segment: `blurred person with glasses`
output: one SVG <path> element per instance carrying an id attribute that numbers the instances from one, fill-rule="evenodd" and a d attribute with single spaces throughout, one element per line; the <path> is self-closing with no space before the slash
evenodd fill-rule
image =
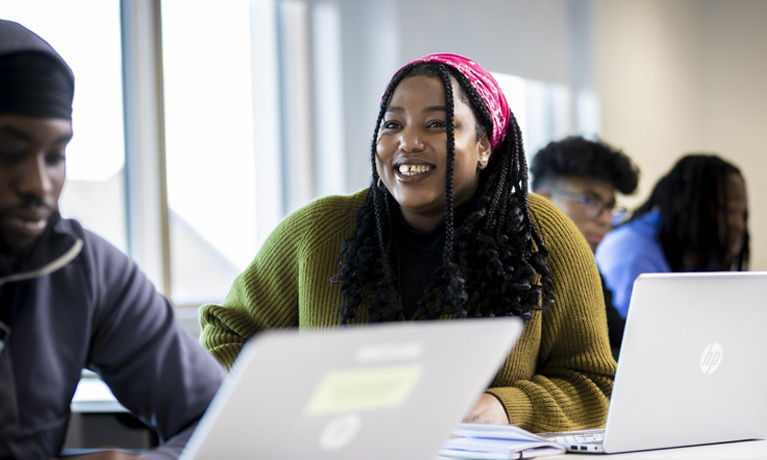
<path id="1" fill-rule="evenodd" d="M 547 193 L 553 196 L 549 198 L 552 202 L 557 198 L 569 199 L 581 203 L 582 212 L 584 217 L 591 221 L 599 221 L 605 214 L 606 210 L 611 217 L 611 225 L 616 226 L 623 222 L 627 214 L 627 209 L 622 206 L 618 206 L 615 202 L 607 204 L 599 198 L 575 193 L 568 192 L 564 190 L 553 188 L 543 189 L 541 193 Z M 592 244 L 592 240 L 587 240 L 594 250 L 598 242 Z"/>
<path id="2" fill-rule="evenodd" d="M 626 209 L 616 205 L 616 193 L 631 194 L 636 190 L 639 176 L 638 168 L 627 155 L 603 142 L 588 140 L 579 136 L 571 136 L 561 140 L 551 142 L 536 153 L 531 162 L 530 171 L 532 176 L 531 190 L 550 200 L 570 218 L 583 235 L 593 252 L 612 228 L 626 218 Z M 625 321 L 613 304 L 613 296 L 602 275 L 602 282 L 611 348 L 616 359 L 619 352 Z"/>

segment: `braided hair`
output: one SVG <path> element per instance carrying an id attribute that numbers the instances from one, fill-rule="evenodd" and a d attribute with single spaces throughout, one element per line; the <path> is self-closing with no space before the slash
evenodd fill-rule
<path id="1" fill-rule="evenodd" d="M 441 266 L 436 270 L 433 283 L 419 301 L 413 319 L 432 319 L 444 316 L 465 317 L 518 316 L 528 320 L 534 311 L 548 308 L 554 300 L 553 283 L 546 262 L 548 253 L 531 221 L 528 207 L 527 168 L 519 126 L 510 112 L 508 133 L 499 148 L 494 152 L 488 165 L 481 173 L 477 193 L 467 204 L 471 208 L 456 228 L 453 198 L 453 172 L 455 164 L 454 127 L 454 96 L 451 78 L 460 85 L 465 99 L 478 121 L 477 141 L 493 130 L 492 118 L 483 100 L 465 76 L 450 66 L 434 62 L 416 62 L 404 67 L 394 75 L 383 95 L 371 146 L 372 181 L 364 203 L 358 212 L 356 232 L 344 242 L 339 257 L 341 268 L 333 280 L 340 283 L 343 297 L 341 321 L 344 324 L 363 319 L 366 313 L 368 322 L 395 321 L 403 316 L 403 307 L 396 274 L 392 267 L 392 253 L 397 250 L 393 225 L 399 207 L 387 189 L 379 185 L 379 176 L 376 167 L 376 149 L 379 130 L 390 100 L 399 83 L 406 78 L 416 76 L 436 77 L 441 80 L 445 92 L 447 157 L 445 191 L 445 242 Z"/>
<path id="2" fill-rule="evenodd" d="M 730 241 L 730 229 L 721 223 L 727 218 L 729 199 L 727 181 L 731 175 L 743 176 L 737 167 L 715 155 L 693 154 L 684 157 L 657 183 L 647 201 L 634 211 L 631 221 L 655 209 L 660 210 L 661 222 L 658 237 L 672 271 L 747 270 L 749 256 L 749 236 L 746 228 L 741 250 L 734 259 L 730 256 L 727 242 Z"/>

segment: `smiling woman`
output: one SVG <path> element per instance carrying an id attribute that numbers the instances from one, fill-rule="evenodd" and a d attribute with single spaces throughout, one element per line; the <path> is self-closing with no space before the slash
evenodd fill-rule
<path id="1" fill-rule="evenodd" d="M 410 226 L 419 231 L 430 231 L 445 216 L 445 182 L 448 158 L 446 149 L 447 113 L 442 82 L 437 77 L 417 76 L 403 81 L 392 98 L 383 120 L 376 149 L 376 165 L 378 173 L 386 187 L 398 203 L 403 217 Z M 456 82 L 451 78 L 452 91 L 457 96 L 453 113 L 454 119 L 453 137 L 455 157 L 453 176 L 454 203 L 459 206 L 474 195 L 479 183 L 479 171 L 485 169 L 490 153 L 489 137 L 479 127 L 463 92 Z"/>
<path id="2" fill-rule="evenodd" d="M 385 188 L 374 187 L 360 212 L 379 229 L 377 248 L 368 249 L 372 241 L 366 227 L 360 226 L 346 243 L 344 264 L 338 277 L 345 295 L 343 321 L 350 320 L 366 309 L 371 321 L 392 320 L 404 314 L 405 318 L 434 318 L 444 314 L 457 314 L 461 317 L 516 314 L 525 317 L 533 310 L 547 307 L 553 296 L 550 274 L 544 262 L 547 251 L 531 223 L 526 201 L 527 173 L 518 126 L 495 79 L 477 64 L 459 55 L 429 55 L 404 67 L 395 74 L 384 95 L 375 133 L 373 180 L 380 178 Z M 361 260 L 353 254 L 376 249 L 383 262 L 379 272 L 363 269 Z M 427 164 L 429 171 L 415 177 L 401 174 L 398 167 L 413 164 Z M 486 261 L 475 260 L 478 256 L 492 259 L 494 268 L 483 273 L 471 268 Z M 516 289 L 492 289 L 479 296 L 484 286 L 516 284 Z M 424 243 L 414 231 L 432 235 Z M 415 250 L 417 246 L 433 248 L 429 254 Z M 398 212 L 381 211 L 397 206 Z M 539 250 L 533 250 L 534 241 Z"/>
<path id="3" fill-rule="evenodd" d="M 224 364 L 230 367 L 246 339 L 267 328 L 318 328 L 378 322 L 504 316 L 519 316 L 527 322 L 523 335 L 487 391 L 465 417 L 466 422 L 511 423 L 536 431 L 597 427 L 604 423 L 615 365 L 609 349 L 598 271 L 588 247 L 570 221 L 547 201 L 527 193 L 527 170 L 519 127 L 494 77 L 475 62 L 458 55 L 440 54 L 417 59 L 394 74 L 382 98 L 370 152 L 371 187 L 354 195 L 321 198 L 287 217 L 270 236 L 249 267 L 235 281 L 223 305 L 207 305 L 202 308 L 202 341 Z"/>

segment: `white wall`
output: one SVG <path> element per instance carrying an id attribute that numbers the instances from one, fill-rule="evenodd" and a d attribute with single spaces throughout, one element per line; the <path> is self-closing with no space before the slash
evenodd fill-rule
<path id="1" fill-rule="evenodd" d="M 571 77 L 570 43 L 571 33 L 568 5 L 568 0 L 548 0 L 544 2 L 532 2 L 528 0 L 482 0 L 478 1 L 412 0 L 400 0 L 400 56 L 403 63 L 426 54 L 438 52 L 450 52 L 464 55 L 473 59 L 489 70 L 551 82 L 570 83 Z M 588 6 L 589 1 L 580 1 L 584 5 Z"/>
<path id="2" fill-rule="evenodd" d="M 646 198 L 659 176 L 666 172 L 681 155 L 694 151 L 716 152 L 740 167 L 745 175 L 750 199 L 750 230 L 752 242 L 752 269 L 767 270 L 767 248 L 762 241 L 767 229 L 767 211 L 759 198 L 767 193 L 767 185 L 761 176 L 767 169 L 763 131 L 767 123 L 767 29 L 763 26 L 767 13 L 767 2 L 756 0 L 709 1 L 677 0 L 670 2 L 662 0 L 623 1 L 597 0 L 595 4 L 597 84 L 602 102 L 603 138 L 621 147 L 636 160 L 642 170 L 640 190 L 632 202 L 636 203 Z"/>
<path id="3" fill-rule="evenodd" d="M 764 203 L 764 198 L 767 194 L 767 183 L 764 179 L 767 172 L 767 59 L 767 2 L 759 0 L 723 2 L 709 0 L 705 2 L 702 28 L 705 32 L 702 46 L 707 57 L 704 63 L 703 83 L 704 97 L 703 123 L 705 127 L 704 140 L 710 148 L 728 156 L 742 169 L 747 181 L 750 203 L 749 214 L 752 243 L 752 270 L 767 270 L 767 207 Z"/>

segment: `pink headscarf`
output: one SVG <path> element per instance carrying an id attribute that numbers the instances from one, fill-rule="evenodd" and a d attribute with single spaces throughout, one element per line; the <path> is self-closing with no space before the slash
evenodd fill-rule
<path id="1" fill-rule="evenodd" d="M 506 135 L 509 118 L 509 108 L 506 98 L 497 82 L 490 73 L 475 62 L 460 55 L 445 53 L 431 54 L 411 61 L 408 65 L 421 62 L 438 62 L 449 66 L 457 70 L 466 77 L 483 100 L 492 117 L 493 125 L 491 137 L 491 147 L 494 152 L 502 143 Z"/>

